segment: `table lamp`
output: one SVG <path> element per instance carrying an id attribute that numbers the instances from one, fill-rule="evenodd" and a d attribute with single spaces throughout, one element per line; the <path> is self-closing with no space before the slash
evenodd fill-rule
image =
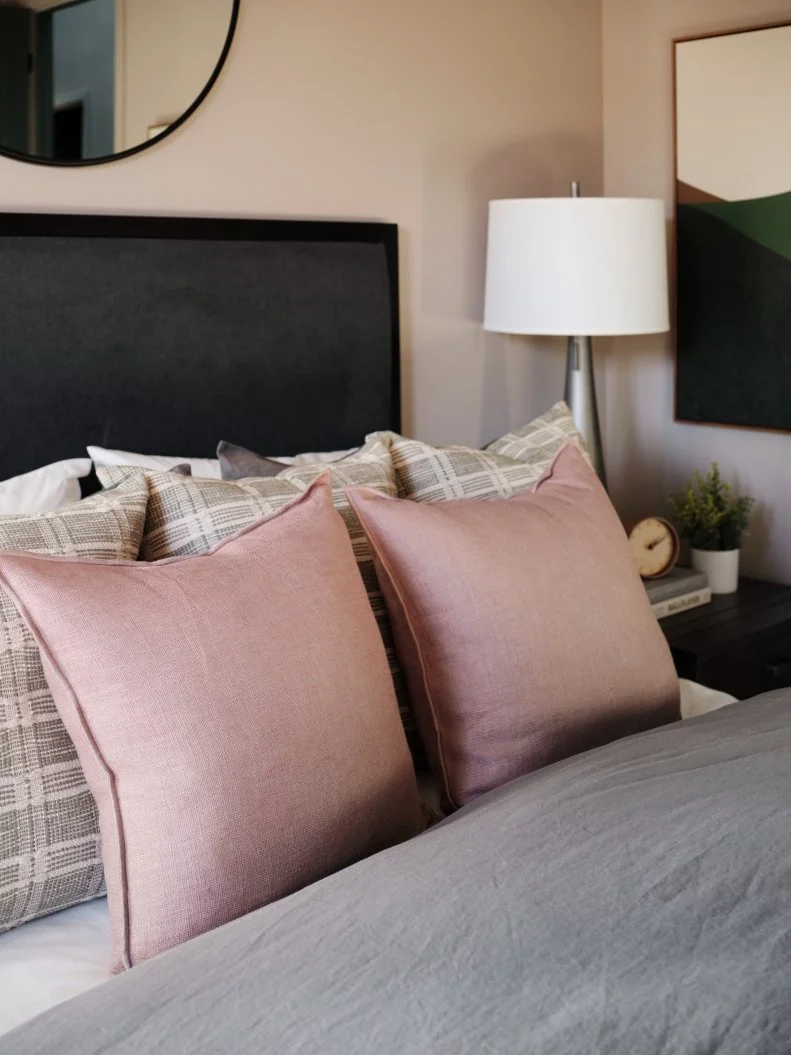
<path id="1" fill-rule="evenodd" d="M 587 446 L 596 472 L 606 485 L 593 370 L 592 337 L 657 333 L 669 331 L 668 284 L 664 202 L 660 200 L 581 197 L 578 183 L 573 183 L 570 198 L 499 200 L 490 203 L 484 328 L 491 331 L 514 334 L 569 336 L 565 397 Z"/>

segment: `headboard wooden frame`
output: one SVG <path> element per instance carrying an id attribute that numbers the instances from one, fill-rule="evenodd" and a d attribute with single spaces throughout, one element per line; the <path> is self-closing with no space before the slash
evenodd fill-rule
<path id="1" fill-rule="evenodd" d="M 87 443 L 153 454 L 212 457 L 219 439 L 226 439 L 272 455 L 347 448 L 360 443 L 368 431 L 400 428 L 400 362 L 397 228 L 391 224 L 315 221 L 0 214 L 0 480 L 63 458 L 83 456 Z"/>

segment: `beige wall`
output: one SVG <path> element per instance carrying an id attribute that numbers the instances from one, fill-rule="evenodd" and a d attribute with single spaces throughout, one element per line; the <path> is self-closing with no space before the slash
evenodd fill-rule
<path id="1" fill-rule="evenodd" d="M 481 334 L 487 201 L 497 196 L 562 194 L 573 176 L 582 179 L 590 193 L 601 193 L 601 14 L 597 0 L 310 0 L 243 0 L 239 32 L 226 72 L 200 112 L 170 140 L 134 159 L 108 166 L 66 172 L 0 160 L 0 205 L 6 208 L 380 219 L 400 223 L 402 238 L 406 426 L 430 441 L 478 442 L 545 409 L 562 390 L 563 352 L 559 346 Z"/>
<path id="2" fill-rule="evenodd" d="M 100 211 L 385 219 L 401 225 L 406 427 L 428 440 L 477 443 L 544 410 L 562 389 L 563 345 L 481 333 L 486 203 L 491 197 L 564 194 L 570 177 L 582 178 L 587 193 L 601 193 L 603 109 L 605 193 L 666 198 L 669 215 L 673 196 L 671 38 L 791 18 L 790 0 L 421 0 L 243 0 L 239 32 L 228 67 L 205 106 L 175 137 L 141 156 L 113 165 L 72 171 L 33 167 L 0 159 L 0 207 L 37 210 Z M 669 489 L 714 458 L 762 501 L 765 509 L 745 555 L 749 571 L 791 579 L 791 489 L 787 484 L 791 437 L 673 424 L 672 341 L 663 337 L 600 342 L 600 390 L 612 492 L 624 515 L 662 510 Z"/>
<path id="3" fill-rule="evenodd" d="M 744 555 L 746 569 L 755 575 L 791 580 L 791 436 L 673 423 L 673 338 L 657 338 L 619 339 L 605 358 L 603 371 L 606 439 L 612 493 L 621 511 L 628 516 L 661 509 L 669 491 L 679 486 L 692 469 L 718 460 L 723 470 L 756 496 L 763 505 Z M 655 196 L 666 199 L 670 219 L 674 194 L 671 40 L 678 37 L 791 19 L 791 2 L 784 0 L 603 0 L 604 140 L 605 193 L 613 195 Z"/>

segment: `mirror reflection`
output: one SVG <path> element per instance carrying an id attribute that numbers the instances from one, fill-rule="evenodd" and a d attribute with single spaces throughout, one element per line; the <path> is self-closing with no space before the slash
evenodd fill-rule
<path id="1" fill-rule="evenodd" d="M 0 150 L 55 163 L 78 163 L 111 157 L 142 146 L 161 134 L 196 102 L 215 71 L 232 27 L 236 0 L 0 0 Z"/>

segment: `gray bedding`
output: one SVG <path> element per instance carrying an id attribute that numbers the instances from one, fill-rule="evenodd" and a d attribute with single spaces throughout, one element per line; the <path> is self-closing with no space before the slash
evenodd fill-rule
<path id="1" fill-rule="evenodd" d="M 789 1055 L 791 1051 L 791 692 L 773 694 L 611 745 L 524 778 L 486 797 L 416 840 L 377 856 L 146 964 L 0 1039 L 1 1054 L 224 1055 L 273 1053 L 486 1055 L 493 1053 L 644 1055 Z"/>

